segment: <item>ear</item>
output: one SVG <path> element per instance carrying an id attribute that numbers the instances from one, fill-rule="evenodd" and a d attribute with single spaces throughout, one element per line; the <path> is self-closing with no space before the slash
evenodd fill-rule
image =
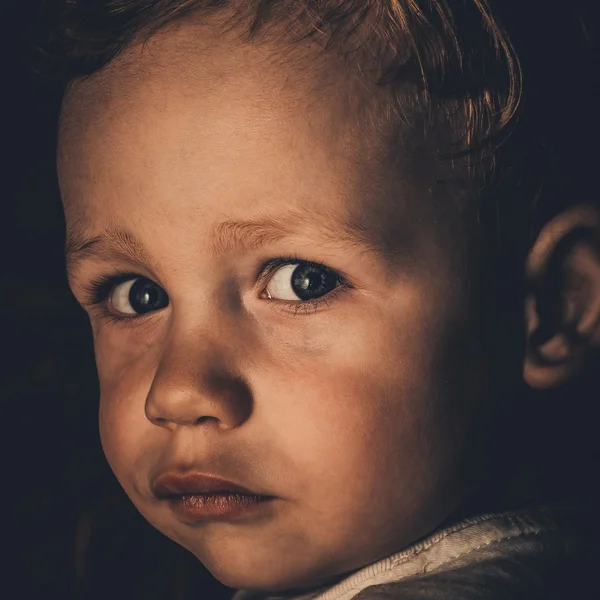
<path id="1" fill-rule="evenodd" d="M 552 388 L 563 384 L 582 370 L 590 353 L 600 347 L 600 212 L 591 206 L 581 205 L 562 212 L 545 225 L 529 255 L 526 264 L 527 293 L 525 299 L 525 311 L 527 339 L 523 376 L 526 383 L 536 389 Z"/>

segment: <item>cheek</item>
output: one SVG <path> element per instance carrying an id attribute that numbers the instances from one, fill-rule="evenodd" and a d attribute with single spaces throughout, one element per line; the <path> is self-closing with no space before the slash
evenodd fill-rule
<path id="1" fill-rule="evenodd" d="M 310 353 L 288 347 L 283 355 L 288 358 L 261 369 L 261 378 L 272 386 L 268 390 L 257 385 L 262 402 L 256 404 L 257 420 L 267 424 L 270 438 L 277 440 L 275 446 L 293 458 L 298 470 L 299 486 L 309 488 L 318 480 L 319 497 L 339 497 L 340 488 L 349 499 L 382 487 L 382 478 L 391 484 L 402 480 L 416 494 L 419 485 L 428 485 L 453 457 L 454 433 L 447 426 L 451 403 L 445 398 L 452 392 L 447 388 L 439 355 L 445 352 L 437 344 L 445 345 L 439 337 L 440 328 L 419 309 L 423 305 L 408 297 L 405 302 L 399 302 L 397 319 L 379 318 L 374 310 L 371 319 L 355 320 L 347 327 L 320 337 L 320 351 L 316 360 Z"/>
<path id="2" fill-rule="evenodd" d="M 107 459 L 116 476 L 127 491 L 130 486 L 131 475 L 136 472 L 139 461 L 140 448 L 144 447 L 143 441 L 150 433 L 152 426 L 145 414 L 145 401 L 152 382 L 153 364 L 153 356 L 147 345 L 134 345 L 117 342 L 119 336 L 95 335 L 94 340 L 100 390 L 99 426 L 102 446 Z"/>

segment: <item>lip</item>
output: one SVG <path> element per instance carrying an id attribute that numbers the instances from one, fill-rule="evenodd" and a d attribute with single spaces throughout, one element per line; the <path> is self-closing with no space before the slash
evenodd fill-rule
<path id="1" fill-rule="evenodd" d="M 224 495 L 239 494 L 249 496 L 263 496 L 265 495 L 245 487 L 233 482 L 213 476 L 196 472 L 188 472 L 184 473 L 164 473 L 157 477 L 152 487 L 152 490 L 155 496 L 160 499 L 168 499 L 183 496 L 183 495 L 190 496 L 214 494 L 220 494 Z"/>
<path id="2" fill-rule="evenodd" d="M 259 493 L 234 482 L 209 475 L 195 472 L 185 473 L 165 473 L 156 478 L 152 486 L 152 490 L 156 498 L 167 502 L 170 508 L 180 519 L 189 524 L 195 524 L 207 521 L 227 521 L 254 518 L 265 514 L 266 507 L 272 504 L 276 497 Z"/>

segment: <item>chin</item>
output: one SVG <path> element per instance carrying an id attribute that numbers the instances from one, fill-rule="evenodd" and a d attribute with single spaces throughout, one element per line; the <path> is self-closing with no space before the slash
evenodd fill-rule
<path id="1" fill-rule="evenodd" d="M 249 555 L 243 556 L 232 554 L 226 562 L 215 562 L 204 560 L 197 556 L 210 573 L 222 584 L 233 589 L 246 589 L 259 591 L 267 593 L 276 593 L 296 591 L 299 593 L 320 587 L 327 583 L 327 579 L 314 573 L 310 569 L 304 568 L 291 556 L 289 560 L 282 561 L 280 557 L 268 559 L 258 560 L 256 556 Z M 330 576 L 328 580 L 336 580 Z"/>
<path id="2" fill-rule="evenodd" d="M 228 565 L 222 565 L 214 566 L 203 564 L 209 571 L 221 584 L 234 589 L 246 589 L 259 590 L 263 592 L 281 592 L 293 587 L 293 583 L 297 582 L 295 576 L 289 579 L 282 574 L 277 567 L 265 565 L 263 566 L 258 566 L 254 569 L 248 570 L 237 564 L 235 560 L 231 560 Z"/>

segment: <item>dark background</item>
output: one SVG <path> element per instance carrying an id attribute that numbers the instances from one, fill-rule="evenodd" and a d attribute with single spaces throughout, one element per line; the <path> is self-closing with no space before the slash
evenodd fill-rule
<path id="1" fill-rule="evenodd" d="M 124 599 L 216 600 L 230 598 L 233 591 L 217 583 L 193 556 L 152 528 L 135 510 L 108 467 L 101 450 L 97 422 L 98 394 L 91 333 L 87 317 L 68 291 L 63 262 L 64 226 L 55 172 L 55 130 L 62 88 L 36 76 L 30 68 L 32 47 L 44 25 L 36 20 L 40 1 L 20 0 L 2 3 L 2 105 L 3 123 L 1 239 L 4 270 L 2 298 L 9 303 L 3 307 L 4 327 L 1 362 L 6 371 L 2 378 L 2 437 L 4 449 L 2 495 L 11 506 L 3 511 L 4 550 L 10 555 L 2 589 L 12 598 L 77 600 Z M 574 429 L 570 439 L 561 439 L 560 444 L 571 444 L 578 432 Z M 588 435 L 597 429 L 588 415 Z M 598 155 L 597 139 L 588 150 Z M 561 85 L 560 68 L 556 74 L 557 90 Z M 598 196 L 597 186 L 590 186 L 589 193 Z"/>

